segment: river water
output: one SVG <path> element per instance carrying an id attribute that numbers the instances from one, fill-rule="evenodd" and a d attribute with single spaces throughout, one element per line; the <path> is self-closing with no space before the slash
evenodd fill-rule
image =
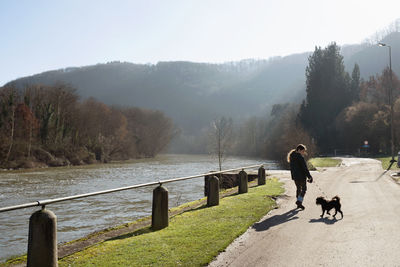
<path id="1" fill-rule="evenodd" d="M 186 176 L 201 174 L 218 169 L 217 161 L 209 155 L 177 155 L 165 154 L 152 159 L 137 160 L 128 162 L 69 167 L 38 169 L 40 170 L 8 171 L 0 172 L 0 207 L 4 207 L 42 200 L 63 197 L 126 186 Z M 46 207 L 57 215 L 57 235 L 59 243 L 66 242 L 82 237 L 90 233 L 113 226 L 129 222 L 139 218 L 151 215 L 152 191 L 156 186 L 141 188 L 47 205 Z M 27 246 L 29 218 L 32 213 L 41 208 L 36 207 L 0 213 L 0 262 L 12 256 L 23 254 L 27 252 Z M 204 178 L 197 178 L 163 185 L 169 190 L 169 207 L 177 206 L 183 203 L 202 198 L 204 193 Z M 276 169 L 277 165 L 273 161 L 236 157 L 230 157 L 223 162 L 223 169 L 235 168 L 257 164 L 265 164 L 265 169 Z"/>

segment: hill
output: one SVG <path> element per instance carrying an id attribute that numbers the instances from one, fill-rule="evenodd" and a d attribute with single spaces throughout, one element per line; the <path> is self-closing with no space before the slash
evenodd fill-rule
<path id="1" fill-rule="evenodd" d="M 232 117 L 237 121 L 255 115 L 267 116 L 273 104 L 291 102 L 300 103 L 305 95 L 305 69 L 308 63 L 308 57 L 312 52 L 273 58 L 266 60 L 247 60 L 217 64 L 185 62 L 160 62 L 154 65 L 135 64 L 126 62 L 113 62 L 82 67 L 75 67 L 51 71 L 11 81 L 21 88 L 27 84 L 38 83 L 51 85 L 59 81 L 70 84 L 77 89 L 78 94 L 83 98 L 93 97 L 109 105 L 134 106 L 160 110 L 172 118 L 177 125 L 187 134 L 194 134 L 209 124 L 210 121 L 220 116 L 227 116 Z M 355 63 L 359 64 L 362 77 L 366 79 L 370 76 L 380 72 L 389 64 L 387 48 L 365 43 L 342 47 L 342 52 L 347 69 L 350 73 Z M 392 46 L 392 60 L 394 73 L 400 74 L 400 33 L 394 32 L 385 37 L 382 41 Z"/>
<path id="2" fill-rule="evenodd" d="M 105 64 L 75 68 L 69 68 L 46 72 L 32 76 L 19 79 L 12 82 L 19 87 L 34 83 L 51 85 L 59 81 L 65 82 L 75 87 L 82 98 L 94 97 L 100 101 L 112 105 L 126 105 L 161 110 L 174 119 L 175 123 L 187 131 L 197 131 L 206 125 L 213 119 L 221 115 L 243 118 L 252 115 L 266 113 L 270 105 L 279 102 L 286 102 L 295 99 L 294 95 L 301 93 L 304 81 L 304 67 L 307 61 L 308 53 L 280 59 L 264 60 L 250 60 L 220 64 L 214 64 L 183 62 L 163 62 L 153 65 L 143 65 L 124 62 L 112 62 Z M 291 79 L 285 79 L 284 75 L 290 75 Z M 286 100 L 287 95 L 290 99 Z"/>

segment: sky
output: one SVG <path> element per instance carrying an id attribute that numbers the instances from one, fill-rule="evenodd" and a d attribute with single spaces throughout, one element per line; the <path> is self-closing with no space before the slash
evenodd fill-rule
<path id="1" fill-rule="evenodd" d="M 400 17 L 400 1 L 394 0 L 368 1 L 364 0 L 259 0 L 74 0 L 0 0 L 0 86 L 12 80 L 50 70 L 91 65 L 113 61 L 152 64 L 162 61 L 184 61 L 218 63 L 252 58 L 257 59 L 265 59 L 315 50 L 315 46 L 325 47 L 334 41 L 339 45 L 360 43 L 386 27 Z"/>

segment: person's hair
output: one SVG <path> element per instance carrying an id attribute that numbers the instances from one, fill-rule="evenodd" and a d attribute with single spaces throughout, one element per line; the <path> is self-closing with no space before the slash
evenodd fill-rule
<path id="1" fill-rule="evenodd" d="M 302 144 L 300 144 L 296 147 L 296 151 L 305 150 L 307 150 L 306 146 Z"/>
<path id="2" fill-rule="evenodd" d="M 296 149 L 293 149 L 288 152 L 287 157 L 287 162 L 290 163 L 290 157 L 291 153 L 295 152 L 295 151 L 297 152 L 303 150 L 307 150 L 306 146 L 302 144 L 298 144 L 300 145 L 297 145 Z"/>

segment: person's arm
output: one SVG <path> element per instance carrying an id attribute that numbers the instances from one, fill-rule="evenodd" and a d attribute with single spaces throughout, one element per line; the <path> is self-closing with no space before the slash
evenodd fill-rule
<path id="1" fill-rule="evenodd" d="M 312 182 L 312 177 L 308 169 L 305 159 L 302 157 L 302 167 L 304 172 L 309 179 L 311 179 Z"/>

